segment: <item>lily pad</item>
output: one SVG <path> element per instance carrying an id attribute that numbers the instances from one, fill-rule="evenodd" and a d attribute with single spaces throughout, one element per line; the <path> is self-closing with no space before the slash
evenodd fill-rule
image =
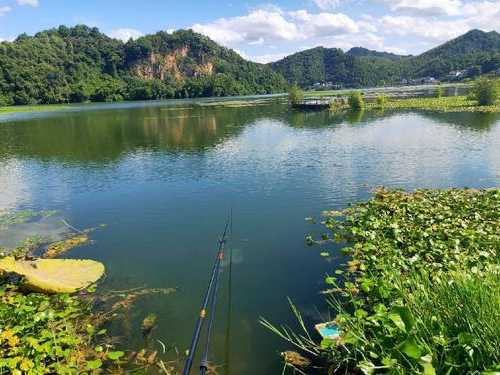
<path id="1" fill-rule="evenodd" d="M 24 277 L 24 284 L 27 289 L 45 293 L 73 293 L 89 286 L 101 278 L 105 270 L 104 264 L 91 260 L 50 259 L 41 259 L 34 261 L 17 261 L 12 257 L 6 257 L 0 260 L 0 272 L 14 273 Z"/>

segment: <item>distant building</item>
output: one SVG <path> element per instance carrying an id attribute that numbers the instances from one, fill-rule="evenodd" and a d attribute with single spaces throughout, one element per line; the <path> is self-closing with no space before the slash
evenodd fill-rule
<path id="1" fill-rule="evenodd" d="M 342 85 L 333 83 L 333 82 L 328 81 L 326 82 L 317 82 L 313 84 L 310 88 L 314 90 L 321 90 L 334 89 L 338 89 L 342 88 Z"/>
<path id="2" fill-rule="evenodd" d="M 449 80 L 459 80 L 465 77 L 466 73 L 466 71 L 464 70 L 457 70 L 453 71 L 450 71 L 448 75 L 445 77 Z"/>

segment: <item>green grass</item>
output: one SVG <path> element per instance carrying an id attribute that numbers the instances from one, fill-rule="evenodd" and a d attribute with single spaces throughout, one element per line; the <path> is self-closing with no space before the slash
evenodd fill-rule
<path id="1" fill-rule="evenodd" d="M 341 212 L 326 212 L 322 224 L 326 232 L 318 242 L 307 236 L 309 244 L 320 244 L 323 253 L 329 242 L 345 243 L 342 252 L 349 260 L 324 280 L 328 288 L 324 292 L 341 333 L 340 341 L 314 341 L 296 308 L 293 313 L 298 317 L 302 334 L 298 334 L 286 327 L 277 328 L 264 320 L 266 326 L 297 347 L 315 358 L 316 362 L 329 373 L 357 370 L 367 374 L 382 372 L 397 374 L 452 374 L 481 373 L 500 370 L 500 327 L 498 323 L 500 319 L 500 189 L 480 190 L 459 189 L 441 190 L 421 190 L 411 193 L 381 189 L 367 202 L 357 204 Z M 334 254 L 334 250 L 326 249 L 329 253 Z"/>
<path id="2" fill-rule="evenodd" d="M 69 108 L 69 105 L 61 104 L 53 104 L 49 105 L 36 105 L 16 106 L 12 106 L 0 107 L 0 114 L 23 113 L 29 112 L 52 111 L 56 111 L 65 109 Z"/>

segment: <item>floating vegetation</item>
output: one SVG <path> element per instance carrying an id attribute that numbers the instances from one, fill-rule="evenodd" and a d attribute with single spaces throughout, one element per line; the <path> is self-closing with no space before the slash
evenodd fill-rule
<path id="1" fill-rule="evenodd" d="M 384 109 L 386 110 L 393 109 L 422 110 L 427 111 L 452 112 L 471 112 L 494 113 L 500 113 L 500 103 L 480 106 L 476 101 L 464 96 L 451 96 L 449 97 L 419 98 L 397 99 L 391 99 L 382 104 L 375 102 L 370 102 L 366 104 L 366 109 Z"/>
<path id="2" fill-rule="evenodd" d="M 252 107 L 269 103 L 271 99 L 257 99 L 255 100 L 227 100 L 219 101 L 203 102 L 199 102 L 195 103 L 196 106 L 205 107 L 224 107 L 233 108 Z"/>
<path id="3" fill-rule="evenodd" d="M 6 257 L 0 260 L 0 272 L 7 273 L 11 273 L 23 277 L 22 284 L 28 290 L 51 294 L 56 293 L 73 293 L 77 291 L 88 287 L 101 278 L 104 273 L 104 264 L 91 260 L 51 259 L 41 259 L 33 261 L 25 260 L 16 260 L 12 257 Z"/>
<path id="4" fill-rule="evenodd" d="M 309 359 L 294 351 L 286 351 L 281 353 L 282 356 L 285 363 L 296 367 L 307 367 L 312 363 Z"/>
<path id="5" fill-rule="evenodd" d="M 261 321 L 266 327 L 304 352 L 322 361 L 322 366 L 327 373 L 342 372 L 361 372 L 367 374 L 378 372 L 401 374 L 412 373 L 436 374 L 497 373 L 500 362 L 500 263 L 500 189 L 479 190 L 465 189 L 435 190 L 419 190 L 413 193 L 380 189 L 368 202 L 355 205 L 343 211 L 341 216 L 336 212 L 328 212 L 322 225 L 328 230 L 328 239 L 345 242 L 342 252 L 350 257 L 342 267 L 334 271 L 335 275 L 326 277 L 325 282 L 330 288 L 324 292 L 335 317 L 334 323 L 341 333 L 338 341 L 316 343 L 311 337 L 297 309 L 291 304 L 300 326 L 300 334 L 287 327 L 275 327 L 265 320 Z"/>
<path id="6" fill-rule="evenodd" d="M 85 234 L 79 234 L 61 241 L 50 244 L 44 254 L 44 258 L 53 258 L 65 253 L 74 248 L 88 243 L 90 238 Z"/>
<path id="7" fill-rule="evenodd" d="M 152 288 L 140 287 L 127 290 L 102 292 L 92 296 L 94 302 L 101 312 L 95 314 L 95 318 L 99 325 L 100 325 L 129 311 L 140 298 L 155 295 L 169 295 L 177 291 L 175 288 Z"/>
<path id="8" fill-rule="evenodd" d="M 150 335 L 153 329 L 156 325 L 157 320 L 157 316 L 156 315 L 151 313 L 147 315 L 145 319 L 143 321 L 141 326 L 141 330 L 144 337 L 146 337 Z"/>
<path id="9" fill-rule="evenodd" d="M 43 211 L 23 210 L 24 211 L 13 211 L 15 212 L 7 211 L 0 211 L 0 230 L 5 230 L 9 226 L 17 224 L 21 224 L 26 223 L 33 220 L 37 218 L 44 218 L 54 216 L 58 211 L 47 210 Z"/>

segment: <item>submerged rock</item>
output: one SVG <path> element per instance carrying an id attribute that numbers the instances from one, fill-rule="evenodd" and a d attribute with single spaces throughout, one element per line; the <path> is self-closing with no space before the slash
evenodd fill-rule
<path id="1" fill-rule="evenodd" d="M 21 260 L 17 261 L 12 257 L 6 257 L 0 260 L 0 272 L 13 273 L 24 278 L 24 286 L 28 289 L 34 291 L 51 294 L 56 293 L 72 293 L 85 288 L 91 285 L 100 279 L 104 273 L 105 269 L 104 265 L 99 262 L 90 260 L 50 259 L 42 259 L 31 261 Z"/>

